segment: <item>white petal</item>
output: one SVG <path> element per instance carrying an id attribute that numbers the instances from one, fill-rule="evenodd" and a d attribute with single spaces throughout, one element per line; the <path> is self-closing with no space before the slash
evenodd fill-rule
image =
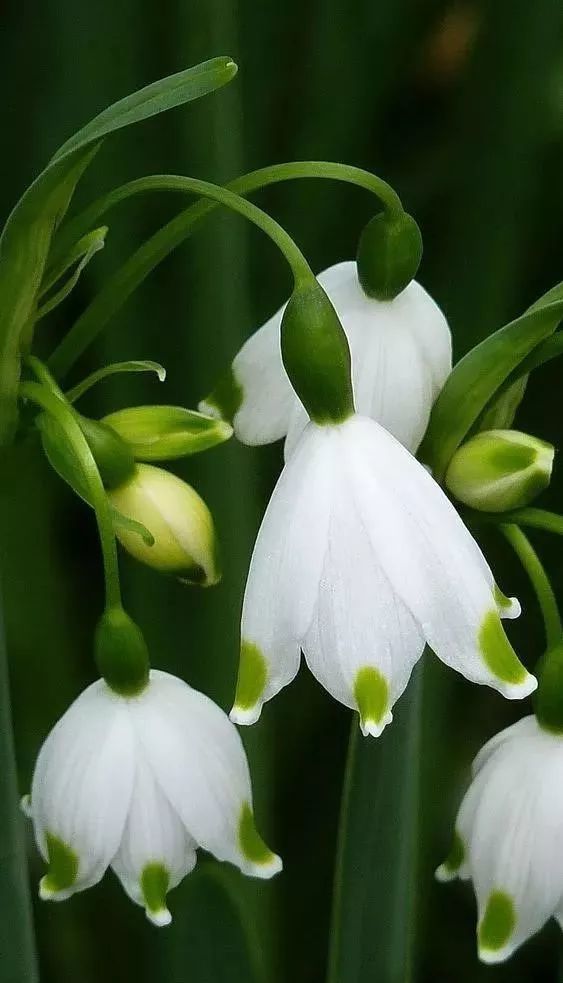
<path id="1" fill-rule="evenodd" d="M 297 399 L 289 381 L 282 362 L 280 344 L 280 325 L 285 305 L 247 340 L 233 361 L 233 375 L 242 390 L 242 402 L 233 419 L 235 434 L 242 442 L 252 445 L 265 444 L 282 438 L 287 432 L 291 410 Z"/>
<path id="2" fill-rule="evenodd" d="M 560 778 L 563 765 L 563 740 L 540 730 L 534 720 L 531 725 L 501 742 L 484 763 L 477 777 L 480 793 L 474 816 L 469 847 L 469 860 L 478 902 L 480 958 L 487 962 L 501 962 L 540 928 L 559 907 L 563 891 L 563 800 L 560 790 Z"/>
<path id="3" fill-rule="evenodd" d="M 372 545 L 393 588 L 413 615 L 428 643 L 442 661 L 473 681 L 491 685 L 510 698 L 523 698 L 536 688 L 537 682 L 519 662 L 501 628 L 492 574 L 477 544 L 442 491 L 426 470 L 389 434 L 373 421 L 356 416 L 342 426 L 349 432 L 345 444 L 348 468 L 353 475 L 356 498 Z"/>
<path id="4" fill-rule="evenodd" d="M 171 917 L 165 902 L 167 891 L 175 887 L 196 865 L 196 844 L 186 831 L 184 825 L 159 786 L 147 761 L 145 749 L 138 742 L 133 793 L 120 847 L 111 865 L 130 897 L 138 904 L 144 906 L 149 920 L 158 925 L 169 924 Z"/>
<path id="5" fill-rule="evenodd" d="M 223 711 L 205 696 L 175 677 L 153 669 L 149 686 L 132 708 L 137 737 L 142 744 L 154 775 L 172 807 L 193 840 L 221 860 L 227 860 L 239 866 L 243 872 L 260 877 L 270 877 L 281 869 L 281 860 L 267 848 L 254 829 L 252 818 L 252 795 L 247 760 L 238 732 Z"/>
<path id="6" fill-rule="evenodd" d="M 337 429 L 309 424 L 294 454 L 285 467 L 270 500 L 254 548 L 245 593 L 242 618 L 242 655 L 236 699 L 231 718 L 240 723 L 250 723 L 257 719 L 262 705 L 293 679 L 299 668 L 300 644 L 312 621 L 326 545 L 331 498 L 333 461 L 330 444 L 335 438 Z M 249 652 L 254 664 L 248 664 Z"/>
<path id="7" fill-rule="evenodd" d="M 336 475 L 327 548 L 319 589 L 315 617 L 302 647 L 310 669 L 325 688 L 340 702 L 360 712 L 363 733 L 378 736 L 391 719 L 391 708 L 406 687 L 413 667 L 423 653 L 424 641 L 412 617 L 392 588 L 380 567 L 348 491 L 344 476 Z M 343 457 L 339 451 L 337 461 Z"/>
<path id="8" fill-rule="evenodd" d="M 32 782 L 31 807 L 38 846 L 44 858 L 51 861 L 51 870 L 41 882 L 42 897 L 62 899 L 99 881 L 119 846 L 131 797 L 134 771 L 133 737 L 125 701 L 112 693 L 101 679 L 86 689 L 72 705 L 47 738 L 39 755 Z M 76 862 L 75 877 L 71 871 L 73 855 Z M 60 872 L 61 858 L 65 869 Z"/>

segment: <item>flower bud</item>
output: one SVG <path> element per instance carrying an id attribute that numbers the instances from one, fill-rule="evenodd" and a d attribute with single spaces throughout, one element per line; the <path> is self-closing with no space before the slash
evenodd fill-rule
<path id="1" fill-rule="evenodd" d="M 117 511 L 145 526 L 154 538 L 154 545 L 148 546 L 137 533 L 121 525 L 115 527 L 116 537 L 132 556 L 159 571 L 172 574 L 185 582 L 205 586 L 214 585 L 220 578 L 215 531 L 212 516 L 205 503 L 192 487 L 171 473 L 147 464 L 139 464 L 128 481 L 107 494 Z"/>
<path id="2" fill-rule="evenodd" d="M 322 287 L 316 281 L 297 286 L 286 307 L 281 322 L 281 351 L 285 368 L 293 387 L 312 420 L 321 425 L 344 422 L 354 411 L 354 404 L 351 377 L 351 362 L 349 346 L 345 333 L 334 307 Z"/>
<path id="3" fill-rule="evenodd" d="M 98 669 L 108 685 L 115 692 L 124 697 L 137 695 L 144 690 L 148 682 L 150 665 L 148 650 L 140 629 L 121 607 L 117 607 L 105 611 L 98 623 L 95 635 L 95 656 Z"/>
<path id="4" fill-rule="evenodd" d="M 447 470 L 445 482 L 448 489 L 458 500 L 471 507 L 482 511 L 501 512 L 525 506 L 549 485 L 553 463 L 554 449 L 552 445 L 521 432 L 510 430 L 491 430 L 477 434 L 460 447 L 454 455 Z"/>
<path id="5" fill-rule="evenodd" d="M 416 221 L 407 213 L 390 216 L 385 211 L 371 219 L 364 229 L 360 237 L 357 254 L 357 263 L 359 279 L 364 292 L 370 297 L 380 300 L 391 300 L 401 293 L 416 275 L 422 256 L 422 237 Z"/>
<path id="6" fill-rule="evenodd" d="M 139 406 L 119 410 L 105 417 L 102 422 L 118 434 L 127 445 L 136 460 L 147 461 L 169 460 L 206 450 L 230 438 L 233 431 L 231 426 L 225 421 L 180 407 L 172 406 Z"/>

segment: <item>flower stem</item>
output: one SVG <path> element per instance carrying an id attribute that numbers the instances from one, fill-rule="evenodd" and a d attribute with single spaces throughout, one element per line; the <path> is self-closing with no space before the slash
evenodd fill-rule
<path id="1" fill-rule="evenodd" d="M 37 359 L 33 359 L 31 363 L 36 373 L 42 372 L 43 382 L 24 382 L 20 387 L 20 395 L 38 405 L 56 421 L 72 449 L 89 487 L 97 521 L 103 557 L 107 608 L 121 608 L 121 597 L 117 550 L 110 505 L 94 458 L 74 412 L 52 379 L 47 369 Z"/>
<path id="2" fill-rule="evenodd" d="M 22 818 L 20 809 L 10 703 L 7 659 L 0 598 L 0 832 L 0 907 L 4 916 L 0 919 L 0 949 L 1 979 L 13 983 L 39 983 L 31 905 L 28 882 L 27 863 L 22 832 Z"/>
<path id="3" fill-rule="evenodd" d="M 123 265 L 106 284 L 75 323 L 48 361 L 51 369 L 59 378 L 66 373 L 89 344 L 94 340 L 110 319 L 151 271 L 189 236 L 195 225 L 213 211 L 219 202 L 198 202 L 183 211 L 149 238 Z M 253 171 L 231 182 L 225 189 L 238 195 L 246 195 L 272 184 L 294 179 L 307 178 L 338 180 L 356 185 L 376 194 L 390 214 L 398 214 L 403 212 L 401 201 L 389 184 L 371 173 L 356 167 L 329 162 L 312 162 L 279 164 Z M 191 189 L 178 183 L 190 180 L 172 175 L 158 175 L 131 181 L 101 197 L 64 227 L 56 244 L 52 262 L 56 262 L 75 241 L 112 207 L 136 194 L 157 190 L 187 191 Z"/>
<path id="4" fill-rule="evenodd" d="M 512 523 L 503 523 L 498 527 L 516 553 L 530 580 L 538 600 L 544 622 L 547 645 L 548 649 L 561 642 L 562 634 L 562 625 L 556 598 L 547 575 L 539 557 L 526 536 L 518 526 Z"/>

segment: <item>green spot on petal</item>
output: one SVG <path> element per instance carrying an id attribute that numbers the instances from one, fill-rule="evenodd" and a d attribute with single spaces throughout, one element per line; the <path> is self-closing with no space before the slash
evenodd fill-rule
<path id="1" fill-rule="evenodd" d="M 513 901 L 509 895 L 502 891 L 496 890 L 490 894 L 484 915 L 478 927 L 478 940 L 480 948 L 491 951 L 497 951 L 503 948 L 510 938 L 515 928 L 516 920 Z"/>
<path id="2" fill-rule="evenodd" d="M 449 873 L 453 874 L 459 870 L 465 859 L 465 847 L 460 835 L 455 829 L 449 853 L 443 863 L 444 869 Z"/>
<path id="3" fill-rule="evenodd" d="M 366 727 L 371 721 L 380 724 L 388 709 L 388 685 L 386 680 L 380 672 L 373 667 L 366 666 L 360 669 L 356 676 L 354 687 L 354 695 L 360 715 L 362 727 Z"/>
<path id="4" fill-rule="evenodd" d="M 243 401 L 243 389 L 235 376 L 232 365 L 221 378 L 212 393 L 207 396 L 203 402 L 204 404 L 217 410 L 223 419 L 232 422 Z"/>
<path id="5" fill-rule="evenodd" d="M 144 867 L 140 879 L 140 885 L 147 913 L 153 916 L 157 916 L 167 914 L 166 897 L 170 881 L 170 877 L 168 872 L 162 863 L 158 862 L 151 862 Z"/>
<path id="6" fill-rule="evenodd" d="M 513 606 L 510 598 L 505 595 L 495 583 L 493 590 L 493 594 L 495 601 L 499 608 L 504 609 L 509 609 Z"/>
<path id="7" fill-rule="evenodd" d="M 42 891 L 46 894 L 55 894 L 71 888 L 77 879 L 79 863 L 78 855 L 56 835 L 46 832 L 46 841 L 49 867 L 48 872 L 42 880 Z"/>
<path id="8" fill-rule="evenodd" d="M 265 865 L 270 864 L 276 859 L 274 854 L 267 846 L 259 834 L 255 826 L 252 810 L 248 802 L 245 802 L 242 808 L 239 823 L 239 842 L 242 853 L 246 859 L 252 863 L 259 865 Z"/>
<path id="9" fill-rule="evenodd" d="M 253 643 L 243 640 L 241 646 L 240 660 L 235 701 L 235 707 L 242 710 L 246 710 L 254 707 L 262 695 L 266 685 L 268 673 L 267 663 L 260 649 Z"/>
<path id="10" fill-rule="evenodd" d="M 523 683 L 527 675 L 526 671 L 516 655 L 505 633 L 499 616 L 496 611 L 490 611 L 485 616 L 479 631 L 478 640 L 479 647 L 485 662 L 495 676 L 504 682 L 515 685 Z"/>

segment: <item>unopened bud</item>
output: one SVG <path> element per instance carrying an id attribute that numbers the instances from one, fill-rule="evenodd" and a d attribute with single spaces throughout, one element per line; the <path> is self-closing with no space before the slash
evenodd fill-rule
<path id="1" fill-rule="evenodd" d="M 422 237 L 416 221 L 406 211 L 399 215 L 392 215 L 382 212 L 371 219 L 362 232 L 358 245 L 357 258 L 358 276 L 364 292 L 370 297 L 380 300 L 391 300 L 401 293 L 414 278 L 418 270 L 422 255 Z"/>
<path id="2" fill-rule="evenodd" d="M 159 461 L 170 460 L 206 450 L 229 439 L 232 434 L 232 427 L 223 420 L 180 407 L 172 406 L 148 406 L 129 407 L 105 416 L 102 422 L 116 432 L 127 445 L 136 460 L 147 461 Z"/>
<path id="3" fill-rule="evenodd" d="M 128 481 L 108 493 L 109 500 L 120 513 L 142 524 L 154 536 L 154 543 L 151 547 L 135 531 L 127 529 L 123 524 L 115 527 L 116 536 L 127 551 L 135 558 L 159 571 L 175 575 L 184 582 L 205 586 L 214 585 L 220 578 L 216 537 L 212 516 L 206 504 L 190 485 L 165 470 L 146 464 L 139 464 Z"/>
<path id="4" fill-rule="evenodd" d="M 524 433 L 511 430 L 491 430 L 476 434 L 456 451 L 449 465 L 445 480 L 447 488 L 458 500 L 471 507 L 483 511 L 502 512 L 527 505 L 549 485 L 554 457 L 554 449 L 552 445 Z"/>

